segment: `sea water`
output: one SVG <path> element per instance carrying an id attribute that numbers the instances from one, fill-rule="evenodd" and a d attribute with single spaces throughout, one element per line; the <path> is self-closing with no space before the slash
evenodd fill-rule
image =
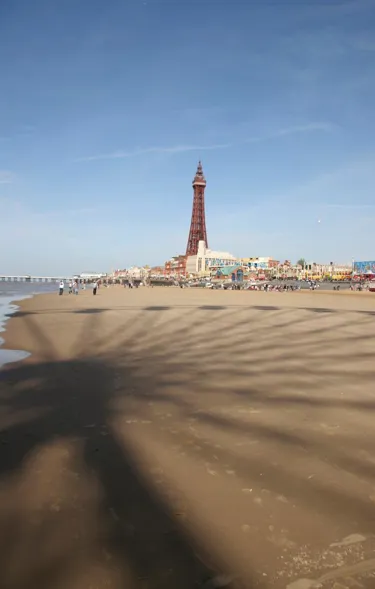
<path id="1" fill-rule="evenodd" d="M 58 284 L 54 283 L 0 282 L 0 367 L 7 363 L 18 361 L 25 358 L 30 354 L 21 350 L 7 350 L 4 346 L 4 341 L 1 337 L 1 332 L 6 331 L 6 323 L 13 313 L 17 311 L 18 307 L 16 302 L 40 294 L 51 292 L 57 292 L 58 288 Z"/>

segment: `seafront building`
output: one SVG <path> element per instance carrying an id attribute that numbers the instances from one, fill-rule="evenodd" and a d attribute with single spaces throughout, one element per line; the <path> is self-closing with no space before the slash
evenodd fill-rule
<path id="1" fill-rule="evenodd" d="M 147 277 L 150 272 L 150 268 L 147 266 L 141 267 L 133 266 L 127 269 L 120 269 L 113 271 L 112 275 L 113 279 L 118 280 L 142 280 Z"/>
<path id="2" fill-rule="evenodd" d="M 227 252 L 212 250 L 207 247 L 206 246 L 204 241 L 199 241 L 198 247 L 196 255 L 188 256 L 186 262 L 186 274 L 207 274 L 209 275 L 212 269 L 216 269 L 227 266 L 234 266 L 237 262 L 237 258 L 233 255 Z"/>
<path id="3" fill-rule="evenodd" d="M 186 255 L 177 255 L 179 256 L 174 256 L 169 260 L 165 262 L 164 268 L 162 271 L 163 275 L 169 276 L 172 275 L 179 277 L 186 276 Z M 157 270 L 155 267 L 153 270 Z"/>
<path id="4" fill-rule="evenodd" d="M 90 281 L 103 279 L 107 277 L 107 273 L 89 272 L 84 272 L 82 273 L 74 276 L 74 277 L 84 281 Z"/>
<path id="5" fill-rule="evenodd" d="M 277 267 L 280 263 L 279 261 L 275 260 L 271 257 L 252 257 L 250 258 L 240 258 L 239 260 L 240 264 L 249 267 L 253 271 L 263 270 L 268 270 Z"/>
<path id="6" fill-rule="evenodd" d="M 343 264 L 331 262 L 329 263 L 321 264 L 314 262 L 307 262 L 304 267 L 300 266 L 298 274 L 301 278 L 317 280 L 327 279 L 338 280 L 344 280 L 349 278 L 352 276 L 353 270 L 352 264 Z"/>

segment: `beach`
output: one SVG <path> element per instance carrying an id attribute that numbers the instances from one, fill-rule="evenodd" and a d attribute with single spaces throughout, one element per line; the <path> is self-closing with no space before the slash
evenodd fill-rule
<path id="1" fill-rule="evenodd" d="M 369 589 L 375 587 L 375 463 L 374 458 L 375 294 L 318 292 L 275 293 L 168 288 L 125 289 L 117 286 L 71 295 L 44 294 L 18 303 L 19 309 L 6 324 L 5 347 L 30 353 L 22 362 L 5 365 L 0 372 L 0 562 L 3 588 L 136 589 L 191 589 L 199 587 L 302 589 Z"/>

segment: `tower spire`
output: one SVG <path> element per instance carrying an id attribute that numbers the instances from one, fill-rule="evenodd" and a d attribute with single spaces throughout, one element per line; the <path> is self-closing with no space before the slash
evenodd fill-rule
<path id="1" fill-rule="evenodd" d="M 198 176 L 204 178 L 203 171 L 203 169 L 201 161 L 199 160 L 197 168 L 196 176 Z"/>
<path id="2" fill-rule="evenodd" d="M 196 255 L 198 251 L 198 247 L 199 241 L 204 241 L 207 248 L 208 246 L 205 216 L 205 201 L 204 197 L 206 184 L 201 161 L 199 161 L 193 183 L 194 196 L 193 197 L 193 205 L 191 221 L 189 235 L 187 244 L 186 255 L 189 256 Z"/>

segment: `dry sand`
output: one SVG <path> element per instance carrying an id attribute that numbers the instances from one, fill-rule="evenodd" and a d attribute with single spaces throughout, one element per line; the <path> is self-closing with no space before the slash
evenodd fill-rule
<path id="1" fill-rule="evenodd" d="M 0 371 L 0 585 L 2 589 L 192 589 L 198 587 L 333 589 L 375 587 L 375 445 L 374 422 L 375 398 L 375 296 L 311 293 L 270 293 L 168 289 L 126 289 L 115 287 L 101 290 L 95 298 L 89 290 L 74 296 L 43 295 L 21 303 L 20 311 L 10 321 L 6 335 L 7 347 L 31 351 L 31 358 Z"/>

